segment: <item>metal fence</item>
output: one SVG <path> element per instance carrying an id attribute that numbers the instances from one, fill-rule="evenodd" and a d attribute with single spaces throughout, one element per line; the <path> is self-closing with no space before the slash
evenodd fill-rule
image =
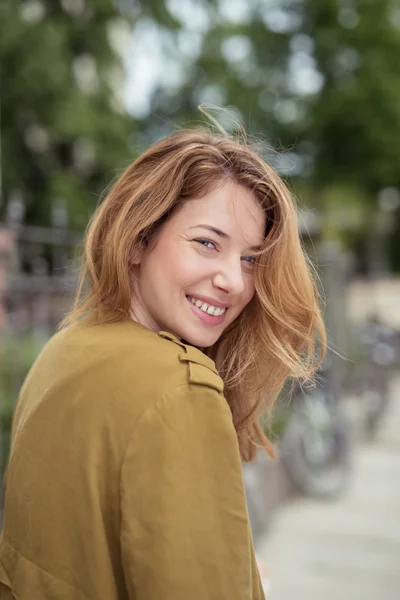
<path id="1" fill-rule="evenodd" d="M 33 361 L 54 331 L 71 304 L 76 284 L 76 275 L 74 268 L 74 260 L 83 235 L 68 228 L 68 213 L 65 203 L 59 200 L 52 204 L 50 227 L 38 227 L 25 225 L 24 220 L 25 207 L 21 198 L 17 196 L 9 201 L 6 219 L 0 226 L 0 465 L 3 473 L 8 451 L 12 413 L 23 381 Z"/>

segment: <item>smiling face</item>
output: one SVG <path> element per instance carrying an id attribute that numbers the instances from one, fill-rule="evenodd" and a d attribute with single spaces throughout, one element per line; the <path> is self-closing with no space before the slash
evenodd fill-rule
<path id="1" fill-rule="evenodd" d="M 255 252 L 263 243 L 266 220 L 265 214 L 253 193 L 248 189 L 229 180 L 199 199 L 186 200 L 172 215 L 136 261 L 133 274 L 132 318 L 154 331 L 167 331 L 195 346 L 208 347 L 214 344 L 228 326 L 238 317 L 255 293 L 254 276 Z"/>

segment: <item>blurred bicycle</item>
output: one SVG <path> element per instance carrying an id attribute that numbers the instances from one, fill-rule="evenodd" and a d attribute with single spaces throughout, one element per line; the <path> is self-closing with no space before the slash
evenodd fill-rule
<path id="1" fill-rule="evenodd" d="M 398 335 L 395 330 L 382 323 L 378 317 L 372 315 L 366 323 L 358 327 L 356 334 L 360 349 L 362 358 L 359 366 L 352 375 L 352 390 L 360 400 L 364 414 L 364 429 L 368 438 L 372 439 L 376 434 L 389 405 L 390 393 L 390 384 L 394 368 L 398 360 Z"/>
<path id="2" fill-rule="evenodd" d="M 318 383 L 316 389 L 305 391 L 299 387 L 295 389 L 292 401 L 293 409 L 280 441 L 280 455 L 284 467 L 295 487 L 303 493 L 310 496 L 327 499 L 339 497 L 348 487 L 352 471 L 352 435 L 349 421 L 339 408 L 339 400 L 329 380 L 329 368 L 332 364 L 329 354 L 318 374 Z"/>

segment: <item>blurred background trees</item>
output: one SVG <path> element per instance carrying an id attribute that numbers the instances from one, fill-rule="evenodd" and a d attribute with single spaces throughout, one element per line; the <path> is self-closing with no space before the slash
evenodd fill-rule
<path id="1" fill-rule="evenodd" d="M 121 94 L 124 83 L 124 75 L 117 49 L 120 36 L 127 33 L 112 0 L 89 2 L 74 0 L 13 0 L 2 4 L 0 45 L 1 75 L 2 183 L 4 219 L 7 203 L 14 197 L 22 197 L 26 209 L 25 223 L 49 225 L 52 202 L 60 198 L 67 203 L 72 227 L 84 227 L 102 189 L 116 174 L 116 168 L 127 164 L 130 136 L 135 129 L 135 121 L 127 115 Z"/>
<path id="2" fill-rule="evenodd" d="M 289 177 L 302 201 L 310 207 L 319 209 L 323 216 L 323 236 L 338 238 L 358 254 L 361 270 L 388 268 L 385 259 L 389 248 L 391 267 L 400 268 L 399 224 L 400 184 L 398 152 L 400 136 L 400 6 L 391 0 L 289 0 L 255 1 L 235 0 L 231 2 L 189 2 L 193 10 L 182 11 L 179 2 L 169 2 L 165 4 L 182 25 L 172 30 L 164 23 L 158 23 L 160 43 L 171 63 L 179 70 L 172 82 L 165 81 L 154 89 L 145 125 L 151 137 L 157 137 L 165 127 L 165 118 L 181 124 L 196 117 L 196 107 L 201 102 L 235 106 L 240 112 L 251 134 L 260 135 L 282 152 L 278 168 Z M 140 30 L 140 18 L 136 26 Z"/>
<path id="3" fill-rule="evenodd" d="M 49 224 L 51 203 L 59 197 L 68 203 L 71 225 L 82 229 L 104 188 L 129 161 L 148 144 L 177 126 L 201 120 L 197 107 L 202 102 L 235 107 L 250 134 L 266 141 L 281 152 L 275 162 L 304 204 L 319 214 L 322 237 L 338 239 L 344 246 L 356 252 L 361 270 L 400 268 L 400 212 L 398 147 L 400 138 L 400 6 L 393 0 L 144 0 L 14 0 L 2 5 L 0 54 L 2 73 L 1 99 L 3 219 L 11 197 L 23 196 L 27 223 Z"/>

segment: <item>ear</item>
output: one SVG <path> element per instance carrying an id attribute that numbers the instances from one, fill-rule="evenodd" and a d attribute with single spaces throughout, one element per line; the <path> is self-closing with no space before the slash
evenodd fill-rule
<path id="1" fill-rule="evenodd" d="M 145 251 L 147 247 L 147 243 L 143 240 L 140 241 L 138 240 L 132 250 L 132 253 L 130 263 L 132 266 L 135 265 L 139 265 L 141 262 Z"/>

